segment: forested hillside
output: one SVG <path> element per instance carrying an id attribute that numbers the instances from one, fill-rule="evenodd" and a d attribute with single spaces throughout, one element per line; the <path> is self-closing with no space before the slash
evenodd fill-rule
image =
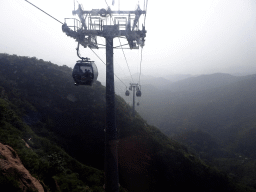
<path id="1" fill-rule="evenodd" d="M 143 96 L 141 103 L 137 110 L 148 122 L 153 124 L 170 137 L 185 144 L 196 152 L 199 157 L 209 164 L 216 166 L 228 173 L 238 180 L 242 180 L 246 183 L 256 187 L 255 179 L 256 173 L 249 170 L 255 170 L 256 166 L 256 155 L 255 151 L 256 147 L 256 137 L 255 133 L 256 117 L 256 89 L 255 85 L 256 81 L 256 75 L 251 75 L 240 77 L 233 76 L 228 74 L 211 74 L 190 78 L 176 82 L 172 84 L 172 91 L 157 91 L 144 89 Z"/>
<path id="2" fill-rule="evenodd" d="M 103 191 L 104 138 L 105 118 L 105 89 L 99 81 L 91 87 L 74 86 L 70 68 L 66 66 L 60 66 L 35 58 L 22 57 L 14 55 L 0 54 L 0 89 L 1 93 L 0 104 L 0 142 L 9 145 L 15 149 L 27 169 L 45 185 L 45 189 L 67 191 Z M 150 125 L 137 114 L 132 118 L 131 109 L 121 97 L 116 96 L 116 106 L 117 124 L 119 144 L 118 148 L 121 191 L 145 192 L 162 191 L 189 191 L 194 190 L 203 192 L 208 191 L 253 191 L 255 189 L 236 184 L 225 174 L 204 164 L 200 159 L 188 152 L 187 148 L 177 142 L 170 139 L 159 131 L 156 127 Z M 3 187 L 8 179 L 9 187 L 15 184 L 15 179 L 1 173 L 0 183 Z M 25 146 L 24 140 L 30 145 L 30 149 Z"/>

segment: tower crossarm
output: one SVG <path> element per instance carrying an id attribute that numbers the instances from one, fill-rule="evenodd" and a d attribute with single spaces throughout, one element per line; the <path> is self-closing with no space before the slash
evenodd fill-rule
<path id="1" fill-rule="evenodd" d="M 139 48 L 136 45 L 144 46 L 144 38 L 146 37 L 146 33 L 145 29 L 143 30 L 132 31 L 130 30 L 119 30 L 119 25 L 106 25 L 102 26 L 102 30 L 79 30 L 75 31 L 69 28 L 65 22 L 62 27 L 63 32 L 68 36 L 74 38 L 78 43 L 79 41 L 81 45 L 86 48 L 87 46 L 91 48 L 98 48 L 96 38 L 96 36 L 107 37 L 107 36 L 122 37 L 126 37 L 127 40 L 131 49 L 134 49 Z"/>
<path id="2" fill-rule="evenodd" d="M 73 15 L 80 14 L 84 14 L 82 15 L 88 14 L 97 15 L 101 16 L 99 15 L 107 14 L 112 15 L 117 14 L 121 15 L 120 14 L 146 14 L 146 11 L 141 11 L 143 10 L 137 11 L 138 10 L 132 11 L 113 11 L 109 9 L 108 10 L 102 9 L 94 9 L 90 11 L 86 11 L 76 10 L 72 12 Z M 106 11 L 103 11 L 104 10 Z"/>
<path id="3" fill-rule="evenodd" d="M 79 5 L 77 10 L 73 11 L 73 15 L 78 15 L 80 22 L 80 28 L 76 27 L 77 30 L 70 29 L 74 26 L 67 25 L 66 21 L 62 26 L 62 30 L 68 36 L 73 38 L 80 43 L 83 47 L 98 48 L 97 41 L 97 36 L 104 37 L 124 37 L 127 39 L 130 49 L 138 49 L 140 45 L 142 48 L 144 45 L 146 35 L 146 31 L 144 25 L 140 30 L 139 25 L 139 20 L 141 15 L 146 13 L 146 11 L 142 11 L 139 6 L 135 11 L 112 11 L 109 7 L 106 11 L 106 9 L 93 9 L 89 11 L 83 10 L 81 5 Z"/>

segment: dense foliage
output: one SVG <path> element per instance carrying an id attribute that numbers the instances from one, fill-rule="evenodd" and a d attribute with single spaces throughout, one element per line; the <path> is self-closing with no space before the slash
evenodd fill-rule
<path id="1" fill-rule="evenodd" d="M 70 181 L 65 183 L 72 186 L 70 187 L 60 185 L 60 189 L 64 191 L 69 188 L 69 191 L 103 191 L 103 172 L 91 167 L 83 165 L 71 157 L 52 142 L 47 139 L 36 135 L 27 124 L 25 124 L 15 111 L 16 106 L 11 103 L 10 101 L 0 98 L 1 118 L 0 122 L 1 126 L 0 133 L 0 142 L 12 146 L 16 150 L 24 165 L 30 172 L 34 176 L 44 182 L 47 187 L 53 190 L 56 189 L 55 179 L 60 184 L 64 179 L 68 180 Z M 12 176 L 5 178 L 1 173 L 0 185 L 6 185 L 14 180 Z M 31 148 L 26 147 L 24 139 L 25 139 Z M 71 177 L 75 177 L 71 180 L 67 179 Z M 86 190 L 80 190 L 80 188 L 88 189 Z M 75 173 L 76 177 L 73 176 Z"/>
<path id="2" fill-rule="evenodd" d="M 0 54 L 0 91 L 1 95 L 0 104 L 0 142 L 11 146 L 17 151 L 25 167 L 45 184 L 45 188 L 50 188 L 52 192 L 58 190 L 58 186 L 63 191 L 103 191 L 103 171 L 104 159 L 105 98 L 105 89 L 98 81 L 93 87 L 73 86 L 71 75 L 71 69 L 66 66 L 59 66 L 35 58 L 21 57 L 14 55 Z M 245 187 L 234 184 L 227 175 L 206 165 L 194 155 L 188 153 L 187 148 L 172 140 L 163 134 L 156 128 L 150 125 L 137 114 L 132 118 L 131 109 L 120 96 L 116 96 L 116 110 L 119 144 L 118 148 L 119 162 L 120 184 L 124 187 L 121 191 L 164 191 L 168 190 L 173 191 L 195 190 L 200 191 L 246 191 Z M 28 143 L 31 148 L 25 146 L 24 141 Z"/>

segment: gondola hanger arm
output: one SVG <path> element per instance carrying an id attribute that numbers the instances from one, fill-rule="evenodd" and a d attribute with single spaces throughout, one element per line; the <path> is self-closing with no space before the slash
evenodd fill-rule
<path id="1" fill-rule="evenodd" d="M 80 42 L 79 44 L 79 41 L 76 49 L 77 51 L 77 55 L 80 59 L 85 60 L 86 58 L 80 56 L 79 49 Z"/>

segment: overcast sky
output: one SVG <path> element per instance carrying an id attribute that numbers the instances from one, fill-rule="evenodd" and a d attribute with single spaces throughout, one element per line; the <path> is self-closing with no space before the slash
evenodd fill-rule
<path id="1" fill-rule="evenodd" d="M 145 45 L 143 50 L 142 73 L 147 75 L 160 76 L 165 76 L 169 74 L 206 74 L 220 72 L 231 73 L 256 73 L 256 0 L 167 0 L 148 0 L 148 5 L 146 21 L 146 27 L 147 33 Z M 22 56 L 36 57 L 60 65 L 64 64 L 73 67 L 78 58 L 76 55 L 76 48 L 77 44 L 74 39 L 68 37 L 62 32 L 61 24 L 35 8 L 24 0 L 0 0 L 0 53 L 16 54 Z M 36 5 L 62 22 L 67 17 L 73 17 L 72 12 L 74 5 L 72 0 L 30 0 L 30 2 Z M 112 10 L 130 10 L 134 10 L 139 2 L 141 8 L 144 8 L 144 0 L 115 0 L 115 5 L 112 7 L 112 0 L 79 0 L 85 10 L 107 8 L 106 1 L 110 5 Z M 123 55 L 122 50 L 114 50 L 114 63 L 116 75 L 121 78 L 130 75 Z M 139 72 L 140 56 L 141 50 L 133 50 L 125 49 L 125 53 L 131 73 L 133 74 Z M 105 79 L 105 66 L 90 49 L 81 48 L 81 55 L 85 57 L 89 57 L 96 62 L 99 70 L 99 80 Z M 105 62 L 105 49 L 95 50 L 94 50 Z M 99 39 L 98 43 L 104 43 L 104 39 Z"/>

